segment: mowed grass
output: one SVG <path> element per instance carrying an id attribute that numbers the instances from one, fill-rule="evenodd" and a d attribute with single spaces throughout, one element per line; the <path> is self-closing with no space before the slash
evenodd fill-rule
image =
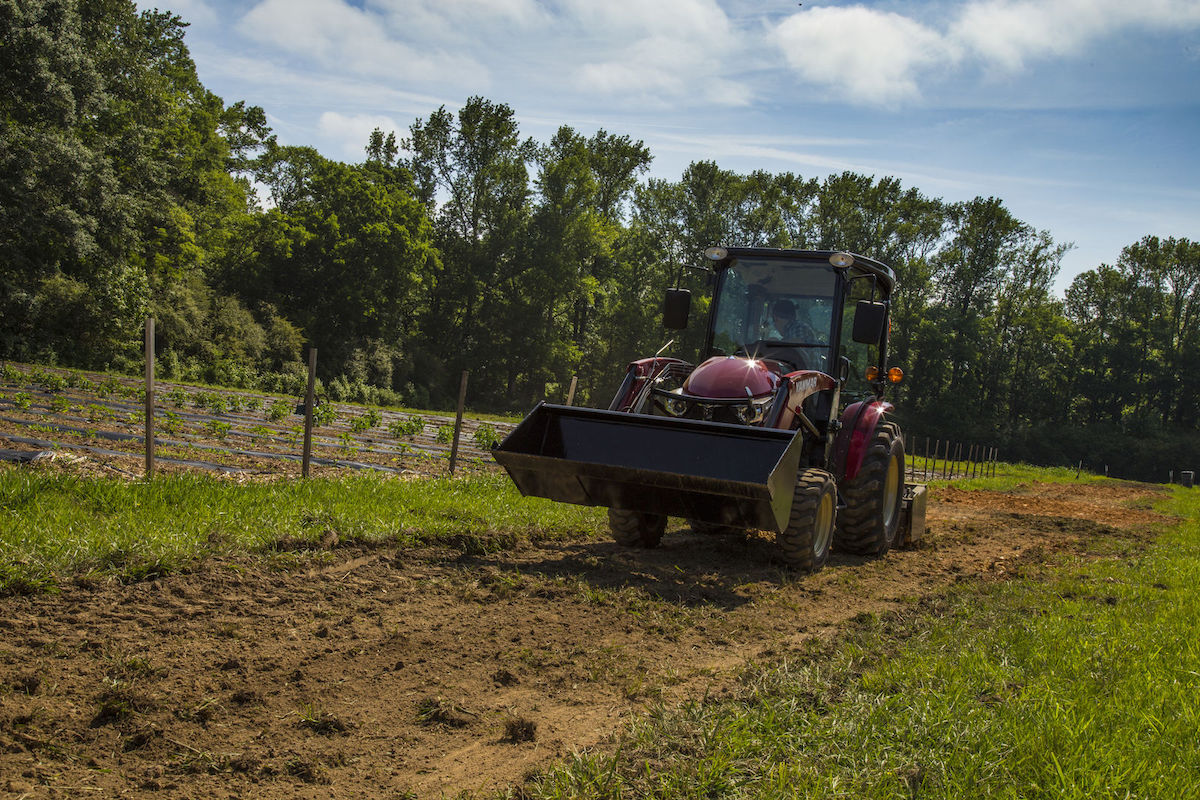
<path id="1" fill-rule="evenodd" d="M 534 780 L 526 793 L 533 797 L 782 798 L 1179 798 L 1200 796 L 1200 490 L 1177 489 L 1161 509 L 1183 519 L 1146 550 L 1108 545 L 1049 566 L 1033 560 L 1016 580 L 964 586 L 903 616 L 865 617 L 837 642 L 771 665 L 747 668 L 742 686 L 733 699 L 695 702 L 679 710 L 660 710 L 632 726 L 614 754 L 583 756 Z"/>
<path id="2" fill-rule="evenodd" d="M 401 480 L 368 473 L 339 478 L 243 483 L 202 475 L 160 476 L 151 481 L 131 482 L 11 467 L 0 469 L 0 595 L 51 589 L 65 579 L 90 574 L 132 580 L 166 574 L 214 553 L 305 549 L 329 542 L 334 533 L 339 542 L 394 542 L 402 547 L 444 543 L 467 552 L 484 552 L 513 546 L 516 542 L 592 536 L 606 529 L 603 511 L 522 497 L 505 474 L 449 478 Z"/>

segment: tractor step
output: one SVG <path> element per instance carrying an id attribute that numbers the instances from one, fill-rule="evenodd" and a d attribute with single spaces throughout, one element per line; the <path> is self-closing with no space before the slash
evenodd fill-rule
<path id="1" fill-rule="evenodd" d="M 748 528 L 782 531 L 788 522 L 804 434 L 789 431 L 541 403 L 492 452 L 496 461 L 503 465 L 522 493 L 568 503 L 616 508 Z"/>
<path id="2" fill-rule="evenodd" d="M 897 539 L 898 544 L 902 547 L 915 547 L 924 539 L 926 530 L 927 485 L 923 484 L 905 484 L 901 510 L 900 529 Z"/>

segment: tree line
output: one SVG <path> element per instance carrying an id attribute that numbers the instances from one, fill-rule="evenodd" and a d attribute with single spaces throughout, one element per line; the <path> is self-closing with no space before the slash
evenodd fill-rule
<path id="1" fill-rule="evenodd" d="M 846 172 L 821 178 L 761 171 L 738 175 L 710 161 L 693 162 L 677 180 L 646 177 L 653 157 L 643 142 L 602 130 L 588 134 L 563 125 L 547 143 L 522 136 L 513 108 L 479 97 L 415 120 L 404 133 L 373 131 L 357 164 L 328 159 L 312 148 L 279 145 L 259 107 L 225 102 L 202 86 L 184 41 L 186 24 L 172 13 L 139 10 L 128 0 L 0 0 L 0 354 L 0 358 L 137 372 L 142 319 L 155 315 L 161 375 L 293 393 L 303 384 L 305 347 L 318 347 L 324 392 L 338 399 L 444 408 L 454 400 L 460 370 L 470 368 L 473 405 L 491 410 L 524 410 L 542 398 L 561 399 L 572 376 L 579 376 L 578 402 L 606 406 L 630 359 L 657 351 L 670 337 L 658 318 L 663 289 L 678 282 L 693 289 L 701 315 L 710 291 L 702 273 L 687 268 L 709 244 L 849 250 L 892 264 L 900 279 L 893 306 L 891 360 L 909 373 L 894 399 L 907 431 L 999 445 L 1007 456 L 1046 463 L 1082 460 L 1118 474 L 1155 478 L 1172 465 L 1191 469 L 1198 449 L 1196 383 L 1200 374 L 1200 244 L 1149 235 L 1073 281 L 1063 298 L 1052 292 L 1067 245 L 1013 215 L 997 197 L 948 203 L 896 180 Z M 671 354 L 696 358 L 700 331 L 677 336 Z"/>

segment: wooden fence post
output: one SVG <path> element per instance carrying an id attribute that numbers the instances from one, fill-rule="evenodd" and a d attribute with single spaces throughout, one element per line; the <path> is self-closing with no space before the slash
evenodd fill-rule
<path id="1" fill-rule="evenodd" d="M 153 477 L 155 465 L 154 438 L 154 370 L 155 352 L 154 335 L 155 325 L 153 317 L 147 317 L 145 325 L 145 473 L 147 478 Z"/>
<path id="2" fill-rule="evenodd" d="M 929 456 L 929 438 L 927 435 L 924 450 L 923 480 L 928 481 Z"/>
<path id="3" fill-rule="evenodd" d="M 462 420 L 464 409 L 468 378 L 468 370 L 463 370 L 461 378 L 457 409 L 453 440 L 449 463 L 449 471 L 452 475 L 455 471 Z"/>
<path id="4" fill-rule="evenodd" d="M 310 474 L 311 446 L 314 406 L 315 376 L 317 353 L 316 347 L 310 347 L 309 354 L 308 376 L 305 400 L 305 418 L 302 460 L 302 477 L 307 478 Z"/>
<path id="5" fill-rule="evenodd" d="M 577 376 L 572 376 L 570 385 L 566 401 L 566 406 L 572 406 L 574 396 L 577 386 Z"/>

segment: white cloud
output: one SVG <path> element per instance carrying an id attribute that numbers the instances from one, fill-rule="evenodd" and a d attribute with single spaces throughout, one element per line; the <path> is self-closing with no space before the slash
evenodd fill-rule
<path id="1" fill-rule="evenodd" d="M 477 45 L 494 37 L 502 37 L 512 32 L 544 26 L 552 19 L 549 11 L 537 0 L 371 0 L 370 7 L 386 19 L 388 26 L 410 41 L 435 42 L 445 44 L 454 42 Z"/>
<path id="2" fill-rule="evenodd" d="M 727 75 L 745 64 L 749 39 L 734 27 L 715 0 L 613 0 L 600 4 L 589 0 L 562 0 L 560 23 L 578 32 L 572 39 L 587 55 L 574 74 L 574 85 L 581 91 L 625 98 L 630 104 L 676 106 L 707 104 L 722 106 L 740 106 L 750 104 L 754 96 L 749 86 Z"/>
<path id="3" fill-rule="evenodd" d="M 1200 4 L 1192 0 L 1144 0 L 1140 2 L 1125 2 L 1121 0 L 1052 0 L 1048 2 L 1032 2 L 1028 0 L 982 0 L 967 5 L 949 29 L 948 36 L 959 42 L 978 58 L 1010 71 L 1020 70 L 1029 60 L 1075 55 L 1099 38 L 1132 28 L 1165 29 L 1193 27 L 1200 23 Z"/>
<path id="4" fill-rule="evenodd" d="M 861 6 L 821 7 L 791 16 L 774 29 L 772 37 L 790 66 L 807 80 L 846 92 L 852 101 L 885 106 L 919 98 L 917 79 L 922 71 L 957 58 L 957 50 L 938 33 L 913 20 L 898 14 L 877 11 Z"/>
<path id="5" fill-rule="evenodd" d="M 461 55 L 451 56 L 434 47 L 412 47 L 396 36 L 390 35 L 384 18 L 376 12 L 354 8 L 342 0 L 263 0 L 242 18 L 239 27 L 243 34 L 261 44 L 272 46 L 297 58 L 311 58 L 328 68 L 334 68 L 354 74 L 392 77 L 396 80 L 430 80 L 476 87 L 487 85 L 487 71 L 469 56 Z"/>
<path id="6" fill-rule="evenodd" d="M 803 79 L 842 94 L 853 103 L 891 107 L 920 98 L 920 81 L 927 76 L 972 63 L 1010 73 L 1027 67 L 1033 61 L 1076 56 L 1101 39 L 1128 30 L 1185 30 L 1200 27 L 1200 3 L 1195 0 L 1145 0 L 1139 3 L 1122 0 L 975 0 L 967 2 L 941 31 L 906 15 L 874 10 L 863 5 L 821 6 L 791 15 L 770 30 L 769 37 L 795 72 Z"/>
<path id="7" fill-rule="evenodd" d="M 218 21 L 217 13 L 203 0 L 174 0 L 170 5 L 170 11 L 178 15 L 186 22 L 195 27 L 207 27 L 215 25 Z M 139 2 L 138 7 L 144 9 L 155 7 L 154 5 L 148 5 L 144 2 Z"/>
<path id="8" fill-rule="evenodd" d="M 399 124 L 391 117 L 384 115 L 356 114 L 349 115 L 331 111 L 320 114 L 317 125 L 317 130 L 321 136 L 333 141 L 340 142 L 340 149 L 345 158 L 354 161 L 361 161 L 364 157 L 364 149 L 373 130 L 378 128 L 386 134 L 394 132 L 398 139 L 407 134 L 407 124 Z"/>

